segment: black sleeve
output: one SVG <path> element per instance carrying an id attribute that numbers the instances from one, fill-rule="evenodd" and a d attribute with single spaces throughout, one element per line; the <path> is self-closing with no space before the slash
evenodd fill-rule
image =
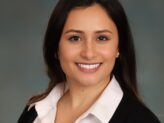
<path id="1" fill-rule="evenodd" d="M 26 106 L 20 117 L 21 118 L 19 118 L 17 123 L 33 123 L 33 122 L 37 116 L 37 113 L 35 109 L 35 106 L 31 107 L 29 111 L 28 108 L 30 107 Z"/>
<path id="2" fill-rule="evenodd" d="M 120 103 L 115 112 L 113 116 L 109 122 L 110 123 L 160 123 L 160 122 L 156 116 L 151 112 L 153 111 L 149 111 L 151 110 L 146 107 L 148 106 L 146 106 L 140 101 L 125 91 L 124 94 L 123 98 Z"/>
<path id="3" fill-rule="evenodd" d="M 154 113 L 151 112 L 153 111 L 151 111 L 144 105 L 140 103 L 138 103 L 134 106 L 136 107 L 134 109 L 133 107 L 129 115 L 127 122 L 130 123 L 160 123 L 160 122 L 156 116 L 155 117 Z"/>

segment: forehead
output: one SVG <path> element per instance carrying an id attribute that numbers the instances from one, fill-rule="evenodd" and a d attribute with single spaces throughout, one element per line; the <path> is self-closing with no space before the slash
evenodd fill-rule
<path id="1" fill-rule="evenodd" d="M 73 9 L 73 11 L 72 9 L 68 15 L 64 28 L 64 29 L 72 27 L 73 28 L 80 28 L 82 29 L 87 27 L 91 29 L 108 28 L 116 28 L 115 24 L 104 8 L 98 4 L 93 4 L 92 6 L 86 7 L 79 7 Z"/>

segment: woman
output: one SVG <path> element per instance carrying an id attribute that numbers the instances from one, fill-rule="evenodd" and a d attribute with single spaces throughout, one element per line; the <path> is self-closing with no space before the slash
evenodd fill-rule
<path id="1" fill-rule="evenodd" d="M 38 96 L 33 97 L 28 103 L 18 122 L 19 123 L 98 123 L 159 123 L 158 120 L 150 110 L 143 105 L 139 98 L 137 89 L 136 70 L 135 56 L 132 37 L 126 16 L 122 7 L 117 0 L 60 0 L 54 10 L 50 19 L 45 37 L 44 48 L 44 56 L 47 67 L 47 72 L 51 80 L 48 88 L 45 93 Z"/>

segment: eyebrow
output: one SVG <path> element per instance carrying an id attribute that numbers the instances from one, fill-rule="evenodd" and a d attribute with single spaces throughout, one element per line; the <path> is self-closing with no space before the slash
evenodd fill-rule
<path id="1" fill-rule="evenodd" d="M 111 33 L 112 35 L 112 31 L 108 30 L 109 29 L 105 29 L 103 30 L 99 30 L 95 32 L 98 33 Z"/>
<path id="2" fill-rule="evenodd" d="M 85 33 L 83 31 L 74 29 L 70 29 L 65 32 L 64 33 L 64 34 L 71 33 L 71 32 L 74 33 Z M 107 29 L 102 29 L 104 30 L 98 30 L 94 32 L 97 33 L 111 33 L 112 35 L 112 31 L 111 31 Z"/>
<path id="3" fill-rule="evenodd" d="M 65 34 L 73 32 L 76 33 L 83 33 L 83 31 L 78 30 L 74 29 L 70 29 L 65 32 L 63 33 Z"/>

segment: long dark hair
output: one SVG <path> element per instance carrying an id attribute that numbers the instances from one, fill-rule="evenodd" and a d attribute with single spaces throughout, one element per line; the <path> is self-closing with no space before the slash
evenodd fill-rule
<path id="1" fill-rule="evenodd" d="M 46 97 L 55 85 L 61 82 L 66 80 L 65 74 L 64 73 L 61 68 L 60 63 L 58 59 L 58 47 L 63 28 L 69 13 L 71 10 L 77 7 L 88 7 L 96 3 L 100 5 L 106 10 L 107 14 L 111 17 L 115 24 L 117 28 L 119 36 L 119 52 L 120 54 L 116 61 L 112 74 L 115 75 L 116 78 L 121 86 L 124 86 L 130 93 L 134 95 L 134 97 L 138 97 L 137 83 L 136 76 L 136 65 L 135 54 L 134 50 L 132 34 L 131 33 L 126 15 L 122 6 L 118 0 L 59 0 L 54 10 L 53 11 L 49 21 L 45 36 L 43 48 L 45 62 L 47 66 L 47 72 L 50 79 L 49 85 L 47 89 L 43 94 L 33 97 L 29 102 L 29 104 L 40 100 Z"/>

